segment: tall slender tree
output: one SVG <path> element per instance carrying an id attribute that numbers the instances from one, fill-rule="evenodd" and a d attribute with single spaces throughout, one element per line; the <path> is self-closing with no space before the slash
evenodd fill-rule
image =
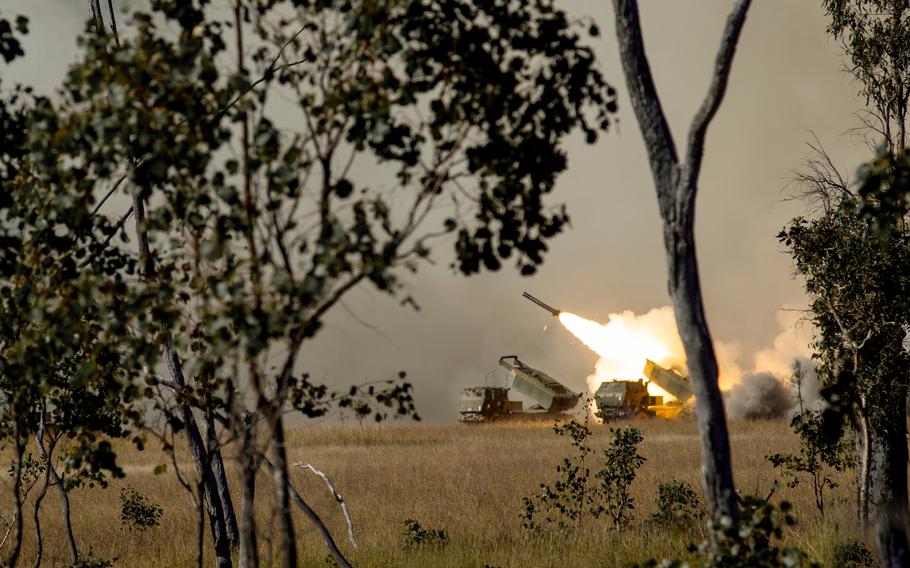
<path id="1" fill-rule="evenodd" d="M 696 198 L 707 130 L 724 97 L 734 54 L 750 3 L 750 0 L 738 0 L 727 20 L 716 57 L 713 77 L 705 98 L 690 126 L 685 156 L 680 159 L 653 80 L 642 37 L 636 0 L 613 0 L 621 61 L 634 111 L 645 143 L 659 203 L 669 276 L 668 286 L 695 393 L 697 422 L 701 441 L 703 482 L 711 515 L 717 522 L 726 517 L 735 526 L 739 520 L 732 468 L 728 432 L 723 402 L 718 384 L 718 368 L 712 340 L 704 310 L 698 267 L 694 231 Z"/>

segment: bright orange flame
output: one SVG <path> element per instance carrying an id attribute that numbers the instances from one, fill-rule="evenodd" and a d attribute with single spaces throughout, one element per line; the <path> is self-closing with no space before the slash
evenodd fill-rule
<path id="1" fill-rule="evenodd" d="M 601 357 L 596 365 L 595 372 L 586 379 L 590 393 L 595 392 L 602 382 L 612 380 L 637 380 L 643 378 L 643 369 L 648 358 L 665 367 L 685 368 L 685 356 L 683 347 L 677 331 L 674 314 L 671 308 L 663 306 L 639 317 L 630 311 L 609 315 L 608 322 L 604 324 L 582 318 L 572 313 L 560 312 L 559 319 L 565 328 Z M 650 394 L 672 399 L 672 395 L 650 382 L 648 388 Z"/>

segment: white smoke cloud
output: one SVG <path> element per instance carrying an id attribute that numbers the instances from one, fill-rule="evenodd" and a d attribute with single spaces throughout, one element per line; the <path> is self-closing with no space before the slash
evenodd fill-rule
<path id="1" fill-rule="evenodd" d="M 812 329 L 810 325 L 802 319 L 800 311 L 791 306 L 785 306 L 777 312 L 778 333 L 771 346 L 754 353 L 752 370 L 742 374 L 739 382 L 725 394 L 727 410 L 731 418 L 778 418 L 786 416 L 797 408 L 797 395 L 801 396 L 805 407 L 817 406 L 821 400 L 820 387 L 811 358 Z M 794 364 L 798 360 L 805 374 L 798 390 L 791 380 Z"/>
<path id="2" fill-rule="evenodd" d="M 810 324 L 802 319 L 802 313 L 793 306 L 785 306 L 776 313 L 780 333 L 775 338 L 772 347 L 755 352 L 753 368 L 755 372 L 767 372 L 782 377 L 791 375 L 793 362 L 798 359 L 808 360 L 811 355 L 812 328 Z"/>

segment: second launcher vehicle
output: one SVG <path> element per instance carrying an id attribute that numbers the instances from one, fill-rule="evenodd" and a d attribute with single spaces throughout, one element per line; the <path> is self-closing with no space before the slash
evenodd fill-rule
<path id="1" fill-rule="evenodd" d="M 522 420 L 568 418 L 567 412 L 574 409 L 582 395 L 574 392 L 542 371 L 526 365 L 515 356 L 504 356 L 499 359 L 499 364 L 508 370 L 508 387 L 475 386 L 464 389 L 459 406 L 459 421 L 463 423 L 478 423 L 502 420 Z M 522 402 L 508 399 L 510 388 L 532 400 L 536 403 L 525 410 Z"/>

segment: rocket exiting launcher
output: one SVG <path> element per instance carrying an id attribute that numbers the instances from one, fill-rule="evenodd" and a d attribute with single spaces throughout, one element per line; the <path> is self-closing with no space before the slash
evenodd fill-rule
<path id="1" fill-rule="evenodd" d="M 523 294 L 523 297 L 527 299 L 543 309 L 551 313 L 553 316 L 558 318 L 561 312 L 561 311 L 550 306 L 529 293 L 526 290 Z"/>

